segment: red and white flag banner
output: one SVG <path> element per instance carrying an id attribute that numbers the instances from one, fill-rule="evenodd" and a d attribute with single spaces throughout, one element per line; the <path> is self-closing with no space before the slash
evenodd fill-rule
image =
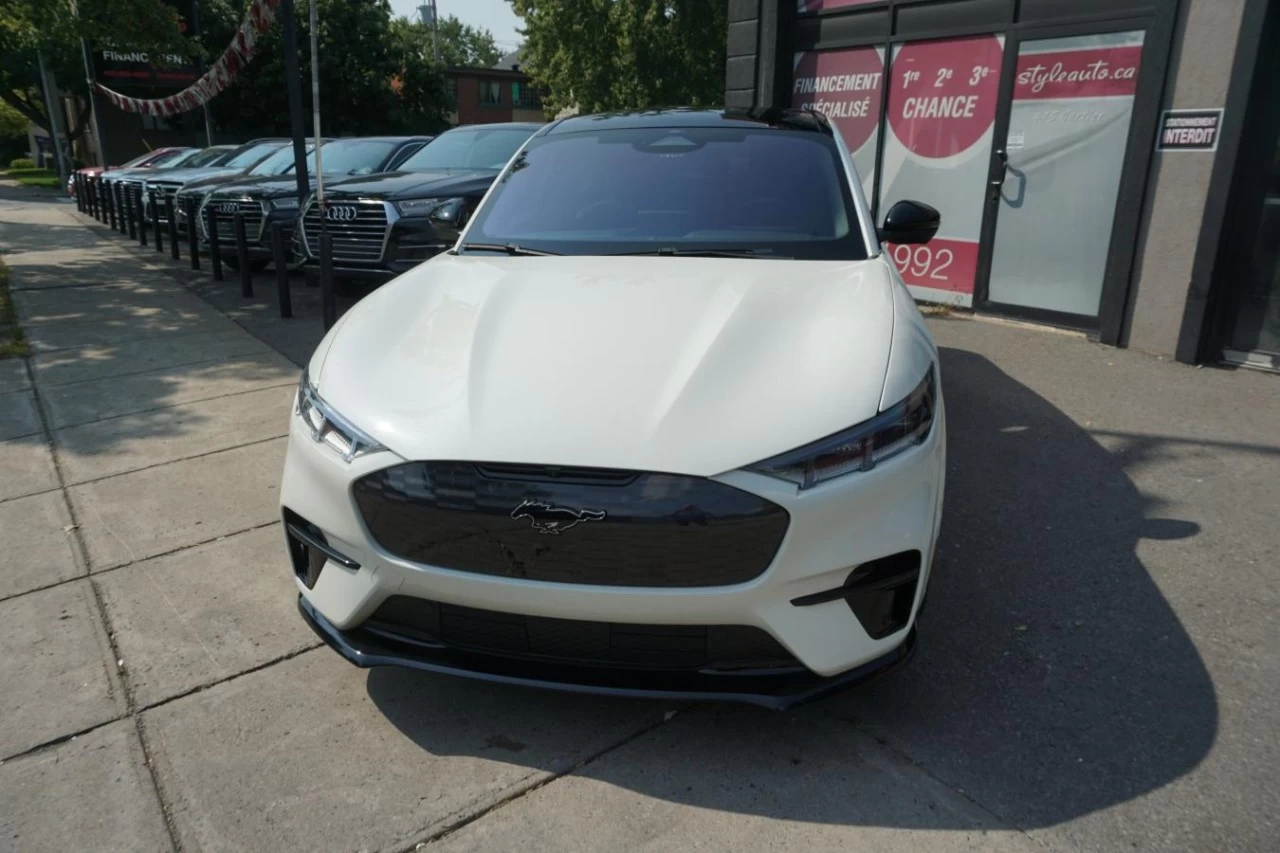
<path id="1" fill-rule="evenodd" d="M 157 99 L 140 99 L 123 95 L 95 82 L 93 86 L 117 107 L 125 111 L 160 116 L 167 116 L 193 110 L 210 100 L 226 88 L 252 59 L 256 49 L 258 37 L 272 26 L 280 0 L 253 0 L 233 40 L 215 64 L 198 80 L 187 88 L 168 97 Z"/>

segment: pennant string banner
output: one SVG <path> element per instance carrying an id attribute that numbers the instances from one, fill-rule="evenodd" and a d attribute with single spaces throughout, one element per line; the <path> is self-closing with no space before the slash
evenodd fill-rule
<path id="1" fill-rule="evenodd" d="M 130 97 L 114 91 L 97 82 L 93 82 L 94 88 L 117 107 L 128 112 L 148 114 L 154 116 L 168 116 L 197 109 L 229 86 L 238 74 L 253 58 L 257 45 L 258 37 L 272 26 L 280 0 L 253 0 L 234 38 L 218 60 L 201 78 L 187 88 L 168 97 L 157 99 L 143 99 Z"/>

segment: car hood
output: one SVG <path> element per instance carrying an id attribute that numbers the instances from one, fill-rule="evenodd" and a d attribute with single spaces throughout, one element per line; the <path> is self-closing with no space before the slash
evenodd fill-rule
<path id="1" fill-rule="evenodd" d="M 211 189 L 216 189 L 219 196 L 237 195 L 252 198 L 270 198 L 285 195 L 296 195 L 297 184 L 293 174 L 282 176 L 274 176 L 234 177 Z"/>
<path id="2" fill-rule="evenodd" d="M 342 180 L 331 184 L 326 180 L 326 194 L 338 198 L 362 197 L 389 198 L 418 198 L 470 190 L 477 185 L 484 187 L 491 183 L 498 174 L 498 170 L 443 170 L 426 172 L 393 172 Z"/>
<path id="3" fill-rule="evenodd" d="M 223 167 L 200 167 L 198 168 L 179 168 L 152 170 L 149 173 L 149 179 L 162 182 L 185 184 L 189 182 L 215 176 L 233 176 L 243 174 L 240 170 Z"/>
<path id="4" fill-rule="evenodd" d="M 822 262 L 655 257 L 607 258 L 459 256 L 445 253 L 373 293 L 348 312 L 317 350 L 309 369 L 323 399 L 401 457 L 639 469 L 709 476 L 748 465 L 859 423 L 877 413 L 888 366 L 894 321 L 893 282 L 882 261 Z"/>

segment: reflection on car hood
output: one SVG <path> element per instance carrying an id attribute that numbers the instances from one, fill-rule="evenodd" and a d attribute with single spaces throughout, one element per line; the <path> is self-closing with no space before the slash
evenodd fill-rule
<path id="1" fill-rule="evenodd" d="M 331 184 L 326 180 L 325 188 L 326 194 L 338 198 L 351 197 L 404 199 L 439 196 L 444 194 L 463 193 L 487 187 L 497 175 L 499 170 L 443 170 L 426 172 L 393 172 L 338 181 Z"/>
<path id="2" fill-rule="evenodd" d="M 212 188 L 217 197 L 232 196 L 254 198 L 271 198 L 296 194 L 297 184 L 294 176 L 291 174 L 283 176 L 262 176 L 233 178 L 221 185 Z"/>
<path id="3" fill-rule="evenodd" d="M 223 167 L 200 167 L 196 168 L 179 168 L 159 170 L 151 170 L 149 179 L 167 182 L 184 184 L 188 182 L 210 177 L 224 175 L 237 175 L 242 174 L 242 170 Z"/>
<path id="4" fill-rule="evenodd" d="M 517 257 L 443 254 L 388 283 L 349 311 L 310 365 L 322 396 L 341 413 L 397 453 L 409 459 L 453 459 L 626 468 L 710 476 L 752 463 L 864 421 L 877 412 L 886 375 L 894 317 L 890 272 L 881 260 L 848 262 L 650 257 Z"/>

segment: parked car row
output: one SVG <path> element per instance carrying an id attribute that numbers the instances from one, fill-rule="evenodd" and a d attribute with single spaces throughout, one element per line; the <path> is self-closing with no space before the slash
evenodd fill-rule
<path id="1" fill-rule="evenodd" d="M 215 146 L 204 149 L 179 149 L 100 173 L 107 192 L 128 190 L 142 197 L 141 221 L 166 225 L 167 199 L 173 198 L 177 232 L 187 234 L 189 210 L 197 210 L 200 244 L 208 247 L 208 215 L 213 212 L 222 246 L 234 241 L 233 218 L 237 212 L 244 219 L 251 267 L 259 270 L 271 260 L 271 224 L 281 222 L 293 264 L 318 268 L 321 232 L 328 231 L 332 240 L 335 278 L 386 281 L 451 246 L 497 175 L 523 143 L 542 126 L 533 122 L 457 127 L 438 136 L 388 136 L 322 139 L 319 160 L 327 196 L 323 216 L 314 192 L 299 205 L 294 151 L 290 139 L 258 138 L 237 146 Z M 308 185 L 316 185 L 316 153 L 311 142 L 306 147 Z M 235 252 L 220 252 L 225 263 L 234 268 L 238 262 Z M 161 209 L 151 209 L 153 192 Z"/>

